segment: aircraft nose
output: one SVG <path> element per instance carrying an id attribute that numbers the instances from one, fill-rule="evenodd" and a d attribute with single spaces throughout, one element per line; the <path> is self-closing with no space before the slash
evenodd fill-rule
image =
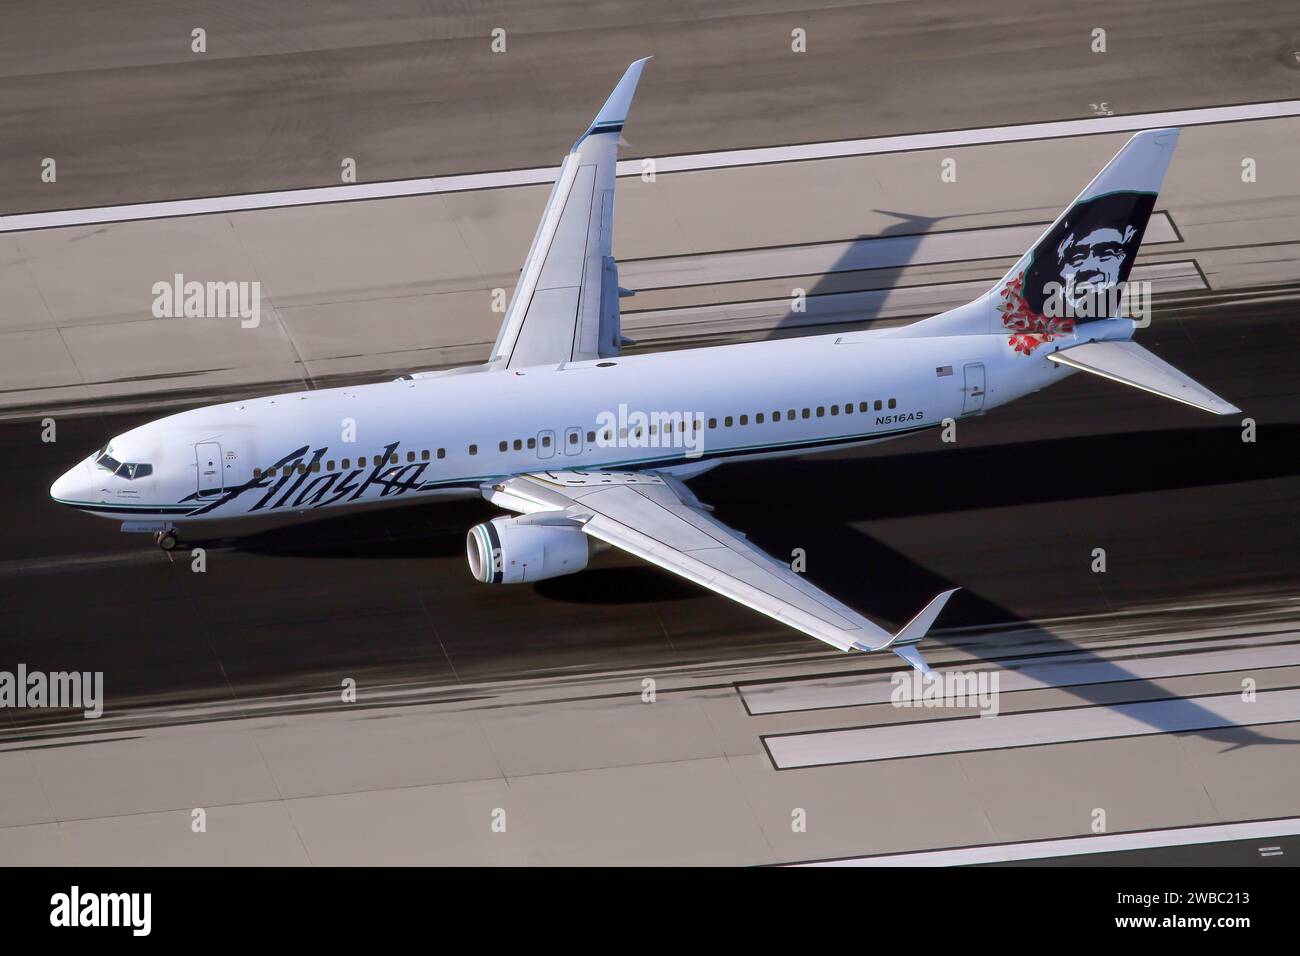
<path id="1" fill-rule="evenodd" d="M 73 501 L 86 500 L 86 493 L 88 485 L 85 462 L 78 464 L 61 475 L 50 487 L 50 497 L 57 502 L 66 503 Z"/>

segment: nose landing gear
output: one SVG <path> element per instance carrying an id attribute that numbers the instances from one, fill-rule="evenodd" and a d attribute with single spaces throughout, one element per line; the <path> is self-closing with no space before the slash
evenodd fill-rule
<path id="1" fill-rule="evenodd" d="M 163 551 L 173 551 L 179 544 L 179 539 L 174 529 L 155 532 L 155 542 Z"/>

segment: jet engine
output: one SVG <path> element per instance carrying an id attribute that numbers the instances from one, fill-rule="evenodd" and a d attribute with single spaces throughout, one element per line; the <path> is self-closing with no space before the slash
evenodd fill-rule
<path id="1" fill-rule="evenodd" d="M 482 583 L 506 584 L 537 581 L 581 571 L 587 566 L 590 554 L 588 536 L 574 523 L 543 523 L 524 517 L 502 517 L 474 526 L 467 534 L 467 558 L 472 575 Z"/>

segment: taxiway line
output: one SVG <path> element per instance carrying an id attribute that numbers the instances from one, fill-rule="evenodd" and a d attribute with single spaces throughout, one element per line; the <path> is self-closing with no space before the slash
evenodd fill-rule
<path id="1" fill-rule="evenodd" d="M 688 154 L 652 158 L 655 175 L 661 174 L 1035 140 L 1125 132 L 1168 126 L 1196 126 L 1300 116 L 1300 100 L 1279 101 L 934 132 Z M 0 233 L 97 224 L 459 192 L 552 183 L 558 168 L 544 167 L 345 185 L 39 212 L 0 217 Z M 646 170 L 646 157 L 619 162 L 618 176 L 641 176 Z"/>
<path id="2" fill-rule="evenodd" d="M 1300 688 L 1264 691 L 1248 702 L 1238 693 L 1115 704 L 1107 707 L 1086 707 L 1001 715 L 987 719 L 977 716 L 899 724 L 768 736 L 763 738 L 774 767 L 781 770 L 957 753 L 1000 750 L 1043 745 L 1300 721 Z"/>

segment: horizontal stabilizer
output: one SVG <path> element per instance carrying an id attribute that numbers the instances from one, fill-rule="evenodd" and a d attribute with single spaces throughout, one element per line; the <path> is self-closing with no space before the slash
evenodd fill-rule
<path id="1" fill-rule="evenodd" d="M 1097 375 L 1220 415 L 1237 414 L 1242 411 L 1135 342 L 1129 341 L 1093 341 L 1057 351 L 1047 356 L 1052 361 Z"/>

